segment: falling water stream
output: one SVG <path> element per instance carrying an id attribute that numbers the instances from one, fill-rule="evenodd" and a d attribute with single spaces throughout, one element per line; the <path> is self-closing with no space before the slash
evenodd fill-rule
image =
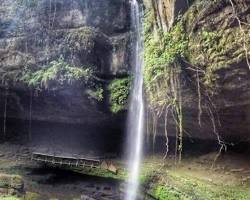
<path id="1" fill-rule="evenodd" d="M 139 184 L 139 173 L 140 165 L 142 154 L 143 138 L 144 116 L 143 88 L 143 35 L 142 19 L 143 13 L 139 3 L 135 0 L 131 0 L 131 18 L 133 27 L 135 31 L 135 40 L 136 38 L 135 46 L 133 67 L 134 69 L 134 79 L 132 92 L 130 105 L 129 109 L 128 130 L 128 137 L 129 135 L 127 146 L 127 150 L 129 153 L 128 165 L 129 169 L 129 174 L 128 185 L 126 189 L 126 195 L 125 200 L 135 200 L 138 192 Z"/>

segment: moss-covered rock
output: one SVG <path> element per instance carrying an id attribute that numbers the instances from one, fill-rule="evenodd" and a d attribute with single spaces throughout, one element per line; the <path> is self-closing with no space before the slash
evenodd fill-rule
<path id="1" fill-rule="evenodd" d="M 250 33 L 247 27 L 248 19 L 248 15 L 244 14 L 246 9 L 247 3 L 240 1 L 235 4 L 231 5 L 230 1 L 213 1 L 215 2 L 198 1 L 191 7 L 183 17 L 184 23 L 186 27 L 186 30 L 189 35 L 189 43 L 187 60 L 193 65 L 203 69 L 204 73 L 203 82 L 205 86 L 216 91 L 216 88 L 220 90 L 220 86 L 217 85 L 221 78 L 218 72 L 228 70 L 230 71 L 232 67 L 249 58 L 246 51 L 250 48 L 250 41 L 248 36 Z"/>
<path id="2" fill-rule="evenodd" d="M 248 27 L 250 18 L 247 10 L 249 6 L 249 2 L 240 0 L 234 1 L 226 1 L 218 0 L 214 1 L 199 0 L 190 2 L 189 8 L 175 20 L 172 27 L 167 32 L 161 27 L 155 28 L 156 19 L 153 13 L 158 12 L 147 6 L 145 18 L 145 80 L 147 97 L 150 108 L 155 111 L 154 115 L 160 115 L 163 119 L 166 108 L 174 107 L 178 116 L 182 116 L 184 129 L 191 130 L 191 134 L 195 137 L 204 138 L 218 139 L 218 133 L 220 139 L 230 140 L 249 139 L 249 126 L 247 120 L 244 121 L 242 126 L 238 128 L 239 121 L 231 110 L 236 110 L 240 116 L 249 116 L 248 112 L 250 103 L 249 76 L 249 57 L 250 41 L 248 37 L 250 33 Z M 164 130 L 163 120 L 158 120 L 162 122 L 158 131 L 163 134 Z M 176 132 L 172 129 L 176 123 L 170 121 L 171 128 L 170 135 Z M 216 115 L 220 118 L 221 123 L 211 121 Z M 232 109 L 228 109 L 229 106 L 238 108 Z M 176 117 L 178 125 L 180 119 Z M 209 128 L 214 125 L 216 129 Z M 240 129 L 241 134 L 237 135 Z M 227 111 L 227 116 L 223 114 Z M 231 123 L 232 119 L 236 123 Z M 210 133 L 215 131 L 215 135 Z M 182 114 L 178 113 L 181 109 Z"/>
<path id="3" fill-rule="evenodd" d="M 7 194 L 13 195 L 11 194 L 17 195 L 17 194 L 19 195 L 23 193 L 24 191 L 24 183 L 22 177 L 17 175 L 14 175 L 0 174 L 0 193 Z"/>

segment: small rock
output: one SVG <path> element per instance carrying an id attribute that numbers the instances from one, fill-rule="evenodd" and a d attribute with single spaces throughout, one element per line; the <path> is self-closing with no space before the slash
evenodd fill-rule
<path id="1" fill-rule="evenodd" d="M 102 162 L 100 167 L 103 169 L 107 170 L 109 168 L 107 163 L 108 162 L 104 161 Z"/>
<path id="2" fill-rule="evenodd" d="M 113 164 L 111 164 L 108 169 L 110 171 L 114 173 L 115 174 L 117 174 L 118 170 Z"/>

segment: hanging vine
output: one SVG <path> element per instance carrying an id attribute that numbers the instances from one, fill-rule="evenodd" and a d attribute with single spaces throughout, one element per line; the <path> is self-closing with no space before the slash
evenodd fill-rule
<path id="1" fill-rule="evenodd" d="M 147 128 L 153 135 L 153 143 L 156 137 L 158 124 L 164 119 L 164 129 L 166 140 L 166 153 L 164 158 L 167 157 L 169 150 L 169 135 L 168 126 L 173 124 L 168 123 L 170 116 L 176 127 L 176 157 L 178 153 L 179 163 L 182 159 L 183 143 L 183 134 L 190 135 L 185 129 L 184 125 L 184 121 L 183 107 L 186 103 L 182 96 L 183 87 L 185 87 L 185 82 L 188 82 L 189 88 L 194 95 L 197 95 L 197 123 L 202 129 L 202 120 L 208 118 L 211 123 L 211 129 L 216 137 L 219 145 L 219 152 L 215 159 L 216 160 L 222 151 L 226 151 L 228 146 L 233 144 L 225 142 L 219 131 L 221 125 L 218 110 L 213 100 L 219 91 L 219 76 L 217 72 L 222 69 L 229 68 L 232 64 L 237 63 L 245 58 L 249 69 L 249 53 L 248 48 L 250 40 L 247 36 L 249 24 L 241 19 L 236 9 L 241 8 L 231 0 L 226 3 L 232 6 L 233 10 L 233 16 L 239 24 L 238 28 L 231 25 L 230 20 L 226 20 L 222 28 L 214 29 L 202 25 L 201 19 L 209 13 L 216 12 L 222 5 L 220 0 L 214 1 L 194 2 L 187 12 L 178 20 L 168 32 L 164 32 L 158 24 L 155 7 L 147 9 L 145 17 L 145 65 L 144 80 L 146 93 L 152 120 L 152 129 Z"/>
<path id="2" fill-rule="evenodd" d="M 235 6 L 232 0 L 229 0 L 232 7 L 234 16 L 238 23 L 239 27 L 240 30 L 243 38 L 243 49 L 244 47 L 246 61 L 249 68 L 250 70 L 250 65 L 249 52 L 247 45 L 247 37 L 248 37 L 245 32 L 245 31 L 242 26 L 243 22 L 240 19 L 240 18 L 237 13 L 236 10 Z M 248 26 L 249 29 L 250 24 L 246 23 L 244 24 Z"/>

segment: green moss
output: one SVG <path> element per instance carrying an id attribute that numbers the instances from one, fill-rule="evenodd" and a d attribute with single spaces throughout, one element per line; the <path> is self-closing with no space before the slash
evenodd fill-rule
<path id="1" fill-rule="evenodd" d="M 221 0 L 217 0 L 213 2 L 211 1 L 195 1 L 194 5 L 189 8 L 187 12 L 182 18 L 186 32 L 188 33 L 189 37 L 187 60 L 194 66 L 198 67 L 204 71 L 204 75 L 202 78 L 202 83 L 205 89 L 207 89 L 212 95 L 216 92 L 219 86 L 218 83 L 219 78 L 218 74 L 220 70 L 233 68 L 232 67 L 245 59 L 246 59 L 244 44 L 244 42 L 248 50 L 250 47 L 250 39 L 248 36 L 250 32 L 247 26 L 242 22 L 242 29 L 238 26 L 231 26 L 225 19 L 225 23 L 221 24 L 217 24 L 217 28 L 216 26 L 209 23 L 206 17 L 207 13 L 211 13 L 216 6 L 220 6 Z M 204 19 L 203 21 L 199 20 L 200 19 Z M 217 17 L 216 15 L 213 17 Z"/>
<path id="2" fill-rule="evenodd" d="M 125 78 L 119 79 L 113 79 L 115 80 L 111 81 L 108 87 L 108 89 L 110 93 L 110 100 L 111 110 L 113 113 L 117 113 L 125 109 L 127 105 L 131 86 L 131 78 L 129 77 Z"/>
<path id="3" fill-rule="evenodd" d="M 159 200 L 168 200 L 166 199 L 173 200 L 187 200 L 192 198 L 189 198 L 181 192 L 176 189 L 177 188 L 166 186 L 158 186 L 154 189 L 153 196 L 155 197 Z"/>
<path id="4" fill-rule="evenodd" d="M 190 37 L 189 48 L 189 62 L 196 66 L 198 66 L 204 70 L 205 74 L 202 81 L 205 86 L 206 87 L 211 90 L 216 90 L 216 88 L 218 77 L 217 72 L 222 69 L 226 69 L 236 64 L 245 59 L 245 51 L 243 46 L 244 42 L 244 36 L 241 30 L 237 28 L 230 28 L 225 30 L 215 31 L 209 31 L 202 29 L 195 34 Z M 246 41 L 246 45 L 250 46 L 250 40 L 247 36 Z M 250 34 L 249 30 L 246 34 Z"/>
<path id="5" fill-rule="evenodd" d="M 83 169 L 74 168 L 70 168 L 70 169 L 78 172 L 84 174 L 92 176 L 102 177 L 107 178 L 111 178 L 121 180 L 125 180 L 127 178 L 128 174 L 126 170 L 124 168 L 120 167 L 119 166 L 117 174 L 115 174 L 105 169 L 99 168 L 89 168 L 87 167 Z"/>
<path id="6" fill-rule="evenodd" d="M 209 199 L 217 200 L 224 199 L 231 200 L 235 199 L 240 200 L 246 200 L 250 198 L 250 191 L 248 191 L 248 189 L 243 186 L 231 185 L 222 184 L 218 185 L 214 183 L 196 178 L 185 174 L 179 174 L 175 172 L 170 171 L 168 176 L 169 176 L 171 180 L 169 184 L 179 188 L 182 191 L 191 198 L 189 199 L 198 199 L 211 200 Z"/>
<path id="7" fill-rule="evenodd" d="M 26 193 L 22 200 L 37 200 L 41 199 L 41 196 L 39 194 L 30 192 L 26 192 Z"/>
<path id="8" fill-rule="evenodd" d="M 172 167 L 163 166 L 161 163 L 165 161 L 159 161 L 157 162 L 151 159 L 144 163 L 142 169 L 144 175 L 144 179 L 148 179 L 148 181 L 143 183 L 145 185 L 150 188 L 147 192 L 153 196 L 157 199 L 162 200 L 168 199 L 175 200 L 219 200 L 223 199 L 228 200 L 245 200 L 250 199 L 250 191 L 248 186 L 240 184 L 237 182 L 233 182 L 229 183 L 218 180 L 215 182 L 207 179 L 207 175 L 197 172 L 188 170 L 184 168 Z M 218 173 L 218 177 L 220 172 L 215 172 Z"/>

